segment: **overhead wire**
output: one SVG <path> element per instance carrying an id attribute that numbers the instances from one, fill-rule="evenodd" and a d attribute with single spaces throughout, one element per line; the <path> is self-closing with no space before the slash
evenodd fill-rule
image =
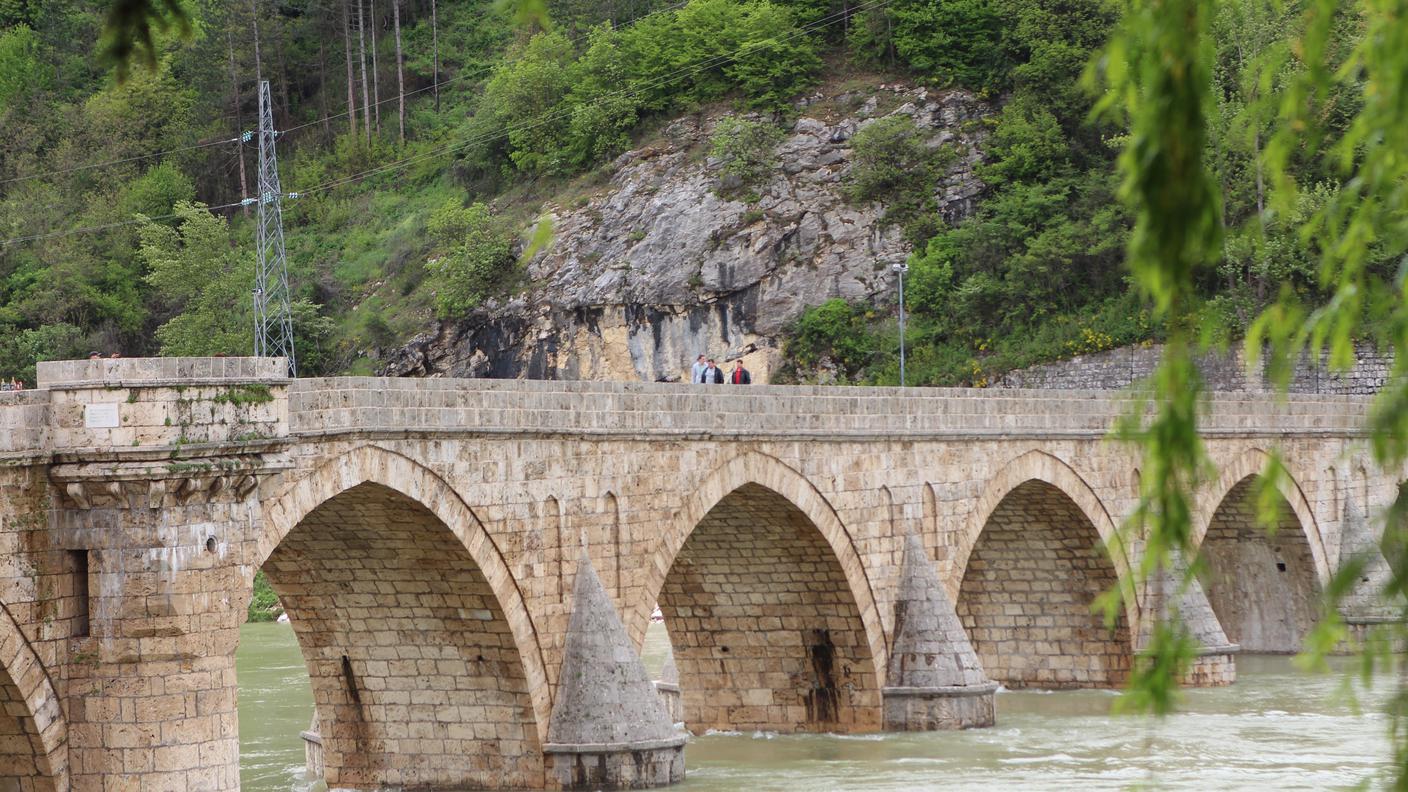
<path id="1" fill-rule="evenodd" d="M 478 69 L 459 73 L 449 79 L 404 93 L 408 97 L 471 78 L 481 76 L 493 70 L 494 66 L 488 64 Z M 346 117 L 351 112 L 355 112 L 351 107 L 340 112 L 281 130 L 279 134 L 286 134 Z M 681 0 L 671 5 L 662 7 L 629 20 L 624 27 L 631 27 L 652 16 L 677 10 L 689 4 L 693 0 Z M 400 101 L 401 96 L 394 96 L 369 104 L 368 108 L 376 108 L 388 103 Z M 568 38 L 575 46 L 583 43 L 589 34 L 584 34 Z"/>
<path id="2" fill-rule="evenodd" d="M 82 227 L 60 231 L 28 235 L 0 240 L 0 248 L 20 243 L 37 241 L 64 236 L 108 230 L 120 227 L 181 217 L 182 213 L 171 213 L 165 215 L 147 216 L 95 226 Z M 246 201 L 240 201 L 215 206 L 203 207 L 206 211 L 212 212 L 242 206 Z"/>
<path id="3" fill-rule="evenodd" d="M 635 96 L 681 77 L 692 75 L 735 59 L 755 49 L 788 41 L 827 26 L 852 15 L 886 6 L 892 0 L 871 0 L 871 2 L 833 13 L 800 27 L 788 35 L 749 43 L 729 53 L 716 54 L 653 79 L 645 84 L 604 94 L 596 99 Z M 548 112 L 534 120 L 495 130 L 357 173 L 340 177 L 287 195 L 291 198 L 299 198 L 313 193 L 324 192 L 373 176 L 398 170 L 415 163 L 464 149 L 473 145 L 506 136 L 514 132 L 532 129 L 564 118 L 569 111 L 564 109 Z M 0 247 L 72 234 L 87 233 L 140 223 L 142 218 L 104 225 L 17 237 L 0 241 Z M 246 198 L 241 201 L 206 208 L 215 211 L 246 205 L 258 200 Z M 178 214 L 144 218 L 151 221 L 176 218 Z"/>
<path id="4" fill-rule="evenodd" d="M 18 176 L 0 180 L 1 185 L 66 174 L 86 170 L 109 167 L 130 162 L 161 157 L 176 153 L 238 142 L 242 139 L 240 134 L 235 137 L 193 144 L 162 151 L 128 157 L 104 162 L 81 165 L 22 176 Z"/>

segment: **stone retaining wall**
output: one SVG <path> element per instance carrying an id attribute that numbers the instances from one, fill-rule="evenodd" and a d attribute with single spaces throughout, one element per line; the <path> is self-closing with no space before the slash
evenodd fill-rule
<path id="1" fill-rule="evenodd" d="M 1163 351 L 1160 345 L 1132 345 L 1010 372 L 997 380 L 993 387 L 1003 389 L 1051 389 L 1120 390 L 1152 374 Z M 1308 356 L 1303 356 L 1296 366 L 1289 384 L 1290 393 L 1333 395 L 1373 395 L 1381 389 L 1391 373 L 1393 356 L 1368 344 L 1357 344 L 1356 363 L 1348 372 L 1334 373 L 1325 365 L 1312 365 Z M 1275 389 L 1261 373 L 1249 375 L 1241 347 L 1225 352 L 1200 355 L 1198 365 L 1208 389 L 1215 392 L 1265 392 Z"/>

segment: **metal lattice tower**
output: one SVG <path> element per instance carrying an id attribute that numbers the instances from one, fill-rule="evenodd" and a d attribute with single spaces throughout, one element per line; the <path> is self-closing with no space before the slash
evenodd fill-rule
<path id="1" fill-rule="evenodd" d="M 259 130 L 258 220 L 257 233 L 257 267 L 253 298 L 255 322 L 255 357 L 283 357 L 287 359 L 289 376 L 297 376 L 291 315 L 291 305 L 281 211 L 281 190 L 278 173 L 269 83 L 261 80 L 259 88 L 260 125 Z"/>

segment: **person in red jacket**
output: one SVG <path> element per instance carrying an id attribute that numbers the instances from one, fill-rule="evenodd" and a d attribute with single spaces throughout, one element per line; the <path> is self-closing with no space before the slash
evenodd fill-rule
<path id="1" fill-rule="evenodd" d="M 735 366 L 730 375 L 729 383 L 737 385 L 751 385 L 751 375 L 749 371 L 744 368 L 740 360 L 735 362 Z"/>

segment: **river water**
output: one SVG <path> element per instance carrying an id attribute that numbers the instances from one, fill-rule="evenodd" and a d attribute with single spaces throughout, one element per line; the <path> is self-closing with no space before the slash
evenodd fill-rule
<path id="1" fill-rule="evenodd" d="M 960 732 L 847 736 L 826 735 L 710 734 L 692 740 L 687 750 L 687 782 L 676 788 L 690 792 L 720 792 L 737 790 L 894 792 L 933 789 L 1116 790 L 1139 786 L 1181 790 L 1242 789 L 1318 790 L 1349 787 L 1387 770 L 1386 720 L 1376 712 L 1389 693 L 1386 681 L 1368 690 L 1354 686 L 1363 712 L 1357 712 L 1345 691 L 1350 686 L 1344 674 L 1309 675 L 1295 670 L 1288 657 L 1239 657 L 1239 682 L 1229 688 L 1190 690 L 1182 712 L 1161 722 L 1110 713 L 1117 694 L 1108 691 L 1008 692 L 998 695 L 998 727 Z M 247 792 L 306 792 L 323 788 L 304 777 L 301 732 L 310 725 L 313 698 L 292 628 L 285 624 L 245 625 L 238 656 L 243 790 Z M 648 670 L 657 674 L 669 649 L 662 627 L 653 624 L 643 653 Z"/>

